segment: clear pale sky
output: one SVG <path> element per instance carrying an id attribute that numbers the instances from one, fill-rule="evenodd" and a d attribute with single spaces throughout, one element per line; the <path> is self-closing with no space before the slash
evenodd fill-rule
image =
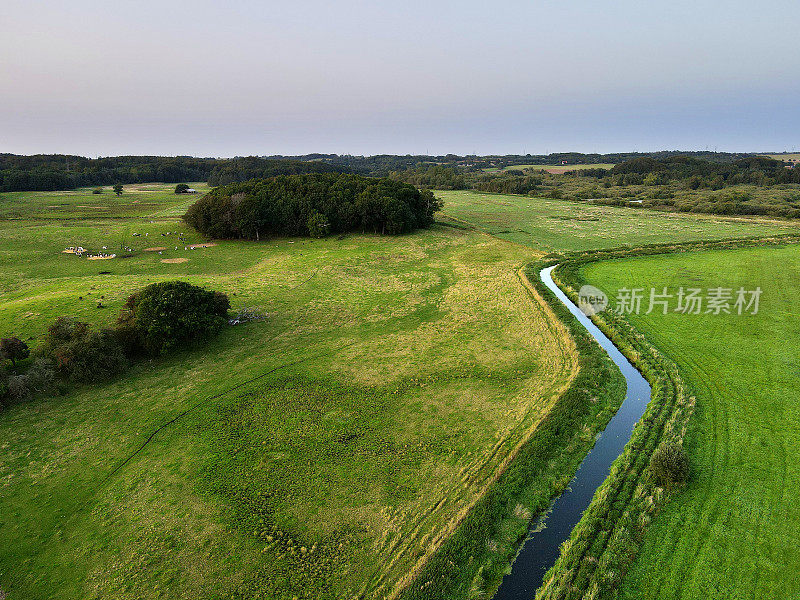
<path id="1" fill-rule="evenodd" d="M 254 1 L 162 0 L 2 0 L 0 7 L 0 152 L 98 155 L 141 154 L 219 156 L 329 152 L 359 154 L 396 153 L 534 153 L 716 148 L 731 151 L 800 150 L 800 1 L 784 0 L 762 3 L 740 0 L 673 0 L 658 3 L 645 0 L 477 1 L 406 0 L 402 2 L 335 0 Z"/>

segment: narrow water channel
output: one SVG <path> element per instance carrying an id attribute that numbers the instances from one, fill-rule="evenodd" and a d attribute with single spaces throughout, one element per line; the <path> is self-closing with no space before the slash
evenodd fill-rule
<path id="1" fill-rule="evenodd" d="M 555 266 L 544 268 L 540 273 L 541 280 L 571 312 L 597 341 L 620 369 L 627 383 L 626 396 L 618 411 L 612 418 L 580 465 L 568 487 L 553 503 L 549 512 L 534 523 L 529 534 L 513 564 L 511 573 L 505 576 L 493 600 L 532 600 L 546 573 L 559 556 L 560 546 L 567 539 L 591 501 L 596 489 L 606 478 L 613 462 L 623 450 L 631 435 L 634 426 L 643 415 L 651 395 L 650 385 L 613 344 L 554 283 L 551 274 Z"/>

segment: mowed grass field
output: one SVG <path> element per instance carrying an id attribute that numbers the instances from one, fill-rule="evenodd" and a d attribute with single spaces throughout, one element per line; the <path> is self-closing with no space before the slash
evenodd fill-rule
<path id="1" fill-rule="evenodd" d="M 516 269 L 540 255 L 537 251 L 475 232 L 440 226 L 404 237 L 361 236 L 220 243 L 209 248 L 184 249 L 202 240 L 177 219 L 195 197 L 175 196 L 170 185 L 127 186 L 121 198 L 88 192 L 2 194 L 0 207 L 0 321 L 3 335 L 18 334 L 33 347 L 57 316 L 71 315 L 96 325 L 112 323 L 127 295 L 148 283 L 177 278 L 228 293 L 234 308 L 253 307 L 267 316 L 263 321 L 231 327 L 204 347 L 137 364 L 122 377 L 107 384 L 68 389 L 64 395 L 17 405 L 0 413 L 0 588 L 10 599 L 79 598 L 314 598 L 383 597 L 439 547 L 535 428 L 574 376 L 576 351 L 564 328 L 519 280 Z M 92 252 L 117 252 L 118 258 L 93 262 L 61 251 L 77 244 Z M 549 494 L 565 474 L 549 471 L 541 493 Z M 508 518 L 527 519 L 524 505 Z"/>
<path id="2" fill-rule="evenodd" d="M 664 213 L 632 208 L 598 206 L 561 200 L 510 195 L 488 194 L 470 191 L 438 191 L 437 195 L 445 200 L 442 221 L 449 217 L 455 221 L 467 222 L 499 238 L 526 245 L 544 252 L 600 249 L 658 243 L 671 243 L 797 232 L 799 227 L 795 222 L 765 219 L 722 217 L 714 215 Z"/>
<path id="3" fill-rule="evenodd" d="M 703 288 L 725 287 L 763 290 L 758 315 L 704 315 L 662 314 L 660 308 L 650 314 L 631 315 L 634 325 L 676 363 L 697 394 L 697 406 L 686 442 L 693 474 L 689 485 L 672 499 L 647 530 L 644 546 L 624 581 L 621 599 L 787 599 L 800 597 L 800 506 L 796 500 L 800 482 L 800 345 L 800 245 L 780 247 L 675 254 L 595 263 L 585 267 L 585 279 L 613 296 L 619 288 Z"/>

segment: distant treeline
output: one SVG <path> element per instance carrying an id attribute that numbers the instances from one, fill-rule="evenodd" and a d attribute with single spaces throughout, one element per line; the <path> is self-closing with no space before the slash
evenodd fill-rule
<path id="1" fill-rule="evenodd" d="M 0 153 L 0 191 L 49 191 L 73 189 L 80 187 L 154 182 L 175 183 L 191 181 L 207 181 L 213 186 L 282 174 L 294 174 L 312 172 L 341 172 L 343 167 L 317 161 L 306 161 L 250 157 L 230 159 L 132 156 L 91 159 L 77 156 L 49 155 L 21 156 Z"/>
<path id="2" fill-rule="evenodd" d="M 288 159 L 306 161 L 322 161 L 345 169 L 352 172 L 376 176 L 385 176 L 394 171 L 401 171 L 419 166 L 435 165 L 457 167 L 470 171 L 492 168 L 500 169 L 523 165 L 579 165 L 605 163 L 615 164 L 641 157 L 661 159 L 677 156 L 689 156 L 699 159 L 713 162 L 724 163 L 755 155 L 751 154 L 702 151 L 659 151 L 655 152 L 637 152 L 598 154 L 586 154 L 575 152 L 556 153 L 537 155 L 528 154 L 518 155 L 458 155 L 454 154 L 438 155 L 388 155 L 362 156 L 327 154 L 312 154 L 297 156 L 275 156 L 267 158 Z"/>
<path id="3" fill-rule="evenodd" d="M 22 156 L 7 154 L 0 154 L 0 191 L 43 191 L 72 189 L 87 186 L 156 182 L 177 183 L 183 181 L 204 181 L 209 177 L 218 161 L 212 159 L 185 157 L 160 157 L 132 156 L 91 159 L 79 156 L 49 155 Z"/>
<path id="4" fill-rule="evenodd" d="M 666 152 L 601 154 L 557 153 L 545 155 L 463 156 L 453 154 L 441 155 L 391 155 L 359 156 L 328 154 L 311 154 L 299 156 L 242 157 L 227 159 L 187 157 L 125 156 L 94 159 L 69 155 L 41 155 L 25 156 L 0 153 L 0 191 L 40 191 L 72 189 L 87 186 L 155 182 L 176 183 L 190 181 L 207 181 L 213 186 L 257 178 L 313 172 L 347 172 L 376 177 L 418 168 L 441 167 L 481 177 L 483 168 L 502 168 L 520 165 L 574 165 L 598 163 L 619 163 L 639 158 L 664 159 L 681 155 L 716 163 L 729 163 L 754 155 L 705 152 Z M 432 186 L 459 189 L 459 180 L 449 184 Z M 464 181 L 465 188 L 473 186 Z"/>
<path id="5" fill-rule="evenodd" d="M 640 157 L 617 164 L 612 169 L 596 168 L 567 171 L 566 176 L 606 179 L 613 185 L 659 185 L 674 181 L 687 180 L 688 187 L 692 189 L 706 188 L 717 189 L 731 185 L 748 184 L 763 186 L 792 183 L 800 183 L 800 167 L 787 168 L 783 162 L 769 158 L 751 156 L 728 162 L 715 162 L 682 155 L 659 159 Z M 535 166 L 532 170 L 512 169 L 497 173 L 489 173 L 444 165 L 420 164 L 404 170 L 391 172 L 390 176 L 397 180 L 432 189 L 474 189 L 482 191 L 502 193 L 526 193 L 536 190 L 542 183 L 542 176 L 536 175 Z"/>
<path id="6" fill-rule="evenodd" d="M 433 214 L 440 209 L 440 204 L 431 191 L 420 191 L 416 187 L 386 178 L 369 178 L 353 174 L 333 173 L 311 173 L 299 175 L 283 175 L 271 178 L 254 180 L 217 187 L 190 207 L 183 220 L 205 235 L 215 238 L 237 238 L 258 239 L 263 236 L 278 235 L 322 237 L 328 234 L 354 231 L 399 234 L 430 226 L 433 222 Z"/>
<path id="7" fill-rule="evenodd" d="M 765 157 L 747 157 L 728 163 L 716 163 L 686 156 L 678 156 L 662 159 L 641 157 L 615 165 L 609 172 L 597 173 L 596 169 L 582 175 L 601 177 L 612 175 L 626 184 L 643 184 L 656 185 L 678 180 L 689 180 L 690 189 L 708 188 L 717 189 L 730 185 L 749 184 L 764 186 L 792 183 L 800 183 L 800 167 L 787 168 L 783 162 Z"/>

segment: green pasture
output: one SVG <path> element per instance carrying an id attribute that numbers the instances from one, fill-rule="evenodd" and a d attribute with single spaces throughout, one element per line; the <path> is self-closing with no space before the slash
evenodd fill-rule
<path id="1" fill-rule="evenodd" d="M 48 325 L 59 315 L 74 316 L 98 326 L 112 323 L 127 295 L 150 282 L 178 278 L 229 294 L 233 308 L 254 307 L 265 319 L 229 328 L 206 346 L 139 363 L 120 378 L 106 384 L 65 389 L 64 395 L 18 404 L 0 413 L 0 588 L 10 599 L 277 598 L 383 597 L 422 566 L 453 531 L 545 415 L 573 377 L 577 354 L 567 332 L 521 283 L 516 270 L 541 254 L 477 232 L 441 226 L 404 237 L 353 235 L 316 240 L 224 241 L 208 248 L 184 249 L 202 240 L 177 218 L 193 198 L 171 194 L 172 185 L 127 186 L 122 196 L 77 192 L 2 194 L 0 208 L 0 321 L 3 335 L 17 334 L 35 348 Z M 517 524 L 493 541 L 492 552 L 509 552 L 531 512 L 521 505 L 498 517 Z M 543 472 L 534 501 L 540 503 L 565 483 L 563 469 L 555 461 Z M 77 244 L 92 252 L 117 252 L 115 259 L 93 261 L 61 251 Z M 571 453 L 579 456 L 594 436 L 591 427 L 578 433 Z"/>
<path id="2" fill-rule="evenodd" d="M 17 405 L 0 413 L 0 590 L 11 598 L 329 598 L 390 596 L 423 569 L 528 439 L 572 380 L 577 362 L 575 344 L 556 318 L 521 282 L 516 271 L 545 252 L 790 232 L 794 226 L 778 221 L 667 214 L 523 197 L 446 191 L 443 224 L 408 236 L 347 235 L 316 240 L 215 241 L 216 246 L 188 248 L 207 241 L 182 224 L 179 217 L 197 196 L 176 196 L 168 184 L 127 185 L 121 197 L 84 190 L 1 194 L 0 204 L 0 335 L 18 334 L 35 348 L 49 323 L 66 314 L 100 326 L 113 323 L 127 295 L 149 283 L 177 278 L 229 294 L 234 311 L 248 306 L 265 319 L 229 328 L 206 346 L 139 363 L 117 380 L 102 385 L 66 388 L 62 395 Z M 594 424 L 588 422 L 545 468 L 520 502 L 498 517 L 499 527 L 487 544 L 471 566 L 502 563 L 525 527 L 531 511 L 568 482 L 573 466 L 594 438 Z M 118 256 L 104 261 L 63 253 L 70 245 Z"/>
<path id="3" fill-rule="evenodd" d="M 792 222 L 767 219 L 643 211 L 639 208 L 611 207 L 561 200 L 511 195 L 489 194 L 470 191 L 438 191 L 437 195 L 444 199 L 443 220 L 449 217 L 455 222 L 466 222 L 502 239 L 522 244 L 546 252 L 612 248 L 622 246 L 635 246 L 647 244 L 717 239 L 797 232 L 799 227 Z"/>
<path id="4" fill-rule="evenodd" d="M 800 482 L 800 404 L 796 395 L 800 387 L 800 308 L 800 246 L 683 253 L 594 263 L 584 268 L 585 279 L 606 291 L 612 299 L 622 287 L 676 291 L 680 288 L 762 288 L 758 314 L 685 315 L 671 310 L 665 316 L 660 305 L 650 314 L 630 315 L 631 322 L 661 351 L 675 361 L 696 394 L 697 406 L 686 441 L 692 469 L 692 481 L 672 498 L 646 531 L 643 547 L 625 579 L 620 597 L 628 599 L 693 599 L 800 598 L 800 507 L 795 499 Z"/>

